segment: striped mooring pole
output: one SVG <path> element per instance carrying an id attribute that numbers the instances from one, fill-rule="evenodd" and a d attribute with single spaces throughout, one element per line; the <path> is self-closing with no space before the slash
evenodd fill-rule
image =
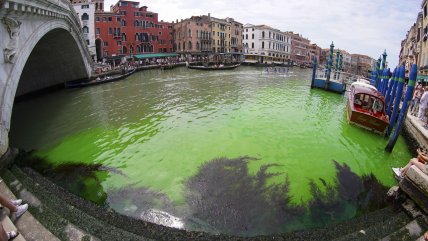
<path id="1" fill-rule="evenodd" d="M 393 134 L 389 141 L 388 145 L 386 146 L 385 151 L 390 152 L 392 152 L 393 149 L 400 133 L 402 126 L 406 118 L 409 105 L 408 106 L 408 102 L 412 100 L 414 88 L 415 86 L 417 75 L 417 65 L 413 64 L 410 72 L 408 85 L 407 88 L 405 96 L 399 116 L 398 120 L 397 125 Z"/>
<path id="2" fill-rule="evenodd" d="M 399 72 L 398 84 L 397 87 L 393 112 L 390 118 L 390 122 L 388 127 L 386 135 L 389 136 L 392 132 L 393 128 L 395 124 L 398 111 L 398 110 L 400 106 L 401 99 L 403 92 L 404 83 L 405 77 L 405 67 L 403 66 L 401 66 Z"/>

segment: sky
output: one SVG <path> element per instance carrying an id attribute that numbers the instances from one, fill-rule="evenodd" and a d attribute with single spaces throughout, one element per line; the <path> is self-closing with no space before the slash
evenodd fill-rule
<path id="1" fill-rule="evenodd" d="M 398 63 L 398 58 L 401 46 L 401 41 L 405 38 L 408 31 L 414 23 L 421 8 L 422 0 L 262 0 L 185 0 L 136 0 L 142 6 L 147 6 L 148 10 L 159 14 L 159 20 L 172 21 L 184 19 L 193 16 L 210 14 L 214 17 L 219 18 L 231 17 L 243 24 L 265 24 L 282 31 L 293 31 L 302 35 L 323 48 L 328 48 L 332 41 L 336 48 L 342 49 L 354 54 L 365 54 L 377 59 L 385 49 L 388 55 L 387 60 L 390 67 L 395 67 Z M 117 0 L 105 0 L 106 11 L 108 11 L 111 5 L 117 3 Z"/>

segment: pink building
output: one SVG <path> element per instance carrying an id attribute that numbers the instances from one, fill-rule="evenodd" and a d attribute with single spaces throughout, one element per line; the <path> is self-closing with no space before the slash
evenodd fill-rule
<path id="1" fill-rule="evenodd" d="M 294 63 L 299 64 L 304 64 L 308 65 L 311 64 L 310 53 L 309 49 L 310 47 L 310 40 L 307 39 L 303 37 L 299 34 L 291 32 L 287 32 L 287 33 L 291 38 L 291 59 Z"/>
<path id="2" fill-rule="evenodd" d="M 182 54 L 189 53 L 193 54 L 197 53 L 210 52 L 211 50 L 211 33 L 210 20 L 209 16 L 193 16 L 189 19 L 181 20 L 180 22 L 176 21 L 174 25 L 174 49 L 177 53 Z"/>

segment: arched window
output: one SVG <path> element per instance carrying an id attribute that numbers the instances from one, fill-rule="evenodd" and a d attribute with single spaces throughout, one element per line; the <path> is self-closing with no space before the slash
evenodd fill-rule
<path id="1" fill-rule="evenodd" d="M 122 49 L 122 54 L 127 54 L 127 50 L 126 46 L 123 46 Z"/>
<path id="2" fill-rule="evenodd" d="M 89 32 L 89 28 L 86 26 L 85 25 L 82 29 L 83 33 L 88 34 Z"/>
<path id="3" fill-rule="evenodd" d="M 183 44 L 183 50 L 184 52 L 186 48 L 185 45 L 185 41 Z"/>
<path id="4" fill-rule="evenodd" d="M 135 20 L 134 25 L 136 27 L 140 26 L 139 21 L 137 20 Z"/>
<path id="5" fill-rule="evenodd" d="M 199 50 L 200 46 L 198 41 L 196 44 L 196 50 Z"/>
<path id="6" fill-rule="evenodd" d="M 192 37 L 191 33 L 192 34 L 191 29 L 190 28 L 188 31 L 188 37 Z"/>
<path id="7" fill-rule="evenodd" d="M 137 32 L 135 35 L 135 41 L 140 41 L 139 35 Z"/>
<path id="8" fill-rule="evenodd" d="M 262 43 L 262 49 L 264 49 L 265 43 L 264 45 L 264 40 Z"/>
<path id="9" fill-rule="evenodd" d="M 254 49 L 254 41 L 252 44 L 252 48 Z"/>
<path id="10" fill-rule="evenodd" d="M 84 13 L 81 18 L 83 20 L 89 20 L 89 15 L 86 13 Z"/>
<path id="11" fill-rule="evenodd" d="M 262 38 L 265 38 L 265 32 L 263 30 L 262 34 Z"/>
<path id="12" fill-rule="evenodd" d="M 124 33 L 122 33 L 122 41 L 126 41 L 126 34 Z"/>
<path id="13" fill-rule="evenodd" d="M 178 50 L 181 51 L 181 43 L 178 43 Z"/>
<path id="14" fill-rule="evenodd" d="M 188 50 L 192 50 L 192 43 L 190 40 L 188 43 Z"/>

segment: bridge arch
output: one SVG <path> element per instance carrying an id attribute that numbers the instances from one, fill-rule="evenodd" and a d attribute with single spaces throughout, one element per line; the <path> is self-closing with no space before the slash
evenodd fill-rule
<path id="1" fill-rule="evenodd" d="M 4 153 L 8 147 L 8 136 L 13 105 L 15 97 L 62 83 L 65 81 L 88 78 L 91 76 L 92 64 L 90 56 L 86 45 L 82 38 L 80 26 L 68 18 L 52 18 L 47 21 L 44 19 L 32 22 L 31 20 L 23 21 L 20 31 L 21 36 L 18 40 L 18 46 L 13 61 L 2 63 L 2 67 L 0 70 L 0 77 L 7 77 L 1 80 L 0 99 L 0 154 Z M 0 32 L 6 32 L 3 28 Z"/>

